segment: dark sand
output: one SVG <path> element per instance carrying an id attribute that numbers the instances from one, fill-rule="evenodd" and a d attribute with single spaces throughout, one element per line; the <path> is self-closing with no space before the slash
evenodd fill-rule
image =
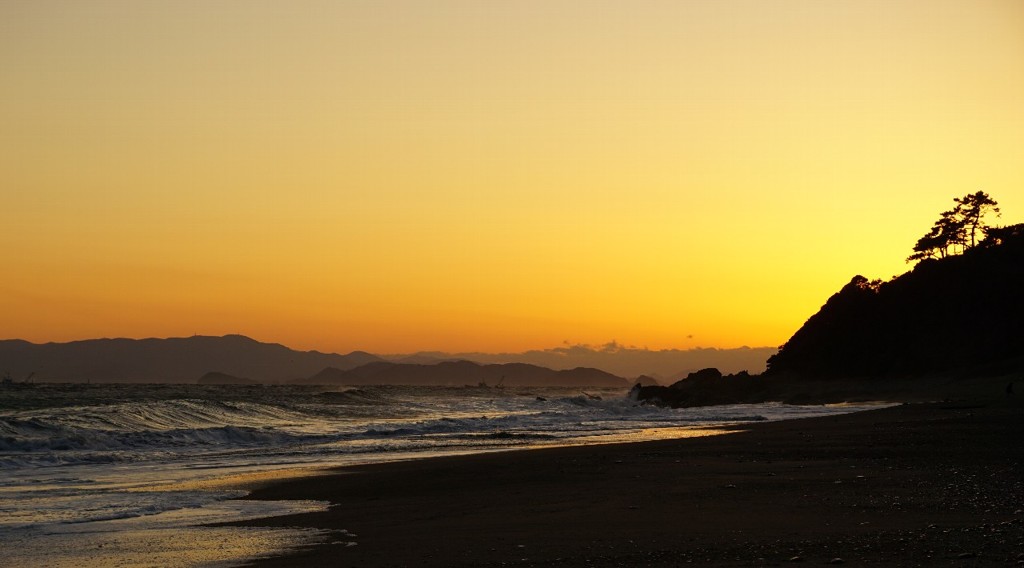
<path id="1" fill-rule="evenodd" d="M 255 562 L 259 566 L 676 566 L 690 563 L 721 566 L 810 565 L 959 566 L 1024 566 L 1024 403 L 1024 393 L 985 401 L 915 404 L 842 416 L 750 425 L 738 433 L 705 438 L 511 452 L 348 468 L 337 475 L 289 480 L 257 489 L 252 499 L 325 499 L 336 505 L 327 512 L 251 521 L 243 524 L 347 529 L 358 537 L 335 533 L 334 542 Z"/>

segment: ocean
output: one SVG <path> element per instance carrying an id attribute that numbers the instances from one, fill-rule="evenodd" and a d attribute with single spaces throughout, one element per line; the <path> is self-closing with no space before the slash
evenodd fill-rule
<path id="1" fill-rule="evenodd" d="M 734 405 L 674 410 L 636 404 L 623 389 L 443 387 L 373 386 L 369 387 L 106 384 L 41 384 L 0 389 L 0 566 L 227 566 L 325 538 L 325 534 L 307 530 L 199 526 L 214 523 L 325 509 L 323 502 L 259 502 L 244 500 L 240 485 L 254 479 L 301 474 L 312 475 L 324 467 L 537 447 L 661 439 L 710 434 L 715 426 L 853 412 L 872 405 L 795 406 L 778 404 Z"/>

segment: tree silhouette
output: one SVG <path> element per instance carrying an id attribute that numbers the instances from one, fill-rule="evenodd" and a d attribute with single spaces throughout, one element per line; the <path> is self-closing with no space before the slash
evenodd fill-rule
<path id="1" fill-rule="evenodd" d="M 992 212 L 999 216 L 1000 212 L 997 202 L 984 192 L 979 191 L 974 194 L 970 194 L 953 200 L 957 203 L 956 211 L 970 237 L 970 246 L 964 248 L 971 248 L 975 246 L 977 233 L 988 227 L 983 224 L 983 218 L 988 212 Z"/>
<path id="2" fill-rule="evenodd" d="M 964 244 L 964 224 L 958 217 L 956 210 L 942 212 L 940 219 L 936 221 L 928 233 L 921 237 L 913 248 L 914 252 L 906 261 L 912 261 L 938 257 L 942 258 L 950 254 L 950 249 L 956 252 L 955 246 Z"/>
<path id="3" fill-rule="evenodd" d="M 992 247 L 1001 245 L 1013 239 L 1019 239 L 1024 238 L 1024 223 L 1001 227 L 986 227 L 984 231 L 986 236 L 983 240 L 978 243 L 978 247 Z"/>
<path id="4" fill-rule="evenodd" d="M 907 262 L 924 260 L 930 258 L 943 258 L 951 254 L 961 253 L 975 246 L 978 233 L 987 233 L 990 229 L 984 222 L 985 215 L 990 213 L 1000 214 L 997 202 L 984 192 L 979 191 L 960 198 L 954 198 L 956 208 L 944 212 L 928 232 L 918 240 L 913 249 L 914 253 L 907 258 Z"/>

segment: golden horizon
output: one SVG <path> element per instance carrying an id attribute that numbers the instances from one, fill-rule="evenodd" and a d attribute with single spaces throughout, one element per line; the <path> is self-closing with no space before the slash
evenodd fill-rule
<path id="1" fill-rule="evenodd" d="M 883 3 L 780 1 L 474 3 L 450 0 L 435 2 L 135 2 L 115 0 L 101 3 L 15 2 L 2 4 L 1 66 L 0 204 L 6 229 L 0 232 L 0 311 L 5 334 L 32 340 L 113 336 L 243 335 L 318 350 L 415 351 L 518 351 L 573 342 L 599 344 L 610 340 L 655 348 L 779 346 L 854 274 L 883 279 L 902 273 L 912 245 L 953 197 L 982 189 L 999 201 L 1008 220 L 1024 209 L 1024 105 L 1024 4 L 1010 0 L 906 0 Z"/>

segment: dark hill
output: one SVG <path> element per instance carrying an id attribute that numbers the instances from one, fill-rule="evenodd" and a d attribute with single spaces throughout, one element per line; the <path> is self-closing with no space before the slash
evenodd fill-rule
<path id="1" fill-rule="evenodd" d="M 768 362 L 768 370 L 762 375 L 739 374 L 722 376 L 715 368 L 693 373 L 668 387 L 642 386 L 635 391 L 638 400 L 676 407 L 772 401 L 803 403 L 879 400 L 922 400 L 1010 392 L 1006 377 L 1018 380 L 1024 369 L 1024 225 L 1017 225 L 996 231 L 1000 238 L 971 249 L 961 255 L 921 262 L 911 271 L 888 282 L 870 281 L 859 275 L 830 298 Z"/>
<path id="2" fill-rule="evenodd" d="M 789 375 L 810 379 L 856 377 L 862 378 L 978 375 L 991 376 L 1024 371 L 1024 230 L 1018 225 L 1002 230 L 1000 241 L 973 248 L 961 255 L 922 261 L 910 272 L 884 283 L 857 276 L 826 302 L 768 362 L 766 377 Z"/>
<path id="3" fill-rule="evenodd" d="M 151 339 L 100 339 L 61 343 L 35 344 L 18 340 L 0 341 L 0 369 L 19 377 L 35 371 L 37 381 L 72 382 L 190 382 L 213 368 L 231 376 L 248 377 L 261 382 L 279 382 L 307 376 L 325 367 L 352 368 L 379 359 L 372 355 L 356 352 L 349 355 L 328 354 L 315 351 L 296 351 L 279 344 L 263 343 L 238 334 L 220 337 L 196 336 L 185 338 Z"/>
<path id="4" fill-rule="evenodd" d="M 482 365 L 468 361 L 447 361 L 435 364 L 422 364 L 375 362 L 347 370 L 327 368 L 300 382 L 310 384 L 378 385 L 382 384 L 403 385 L 433 385 L 476 386 L 482 383 L 491 386 L 581 386 L 627 387 L 629 383 L 624 379 L 596 369 L 582 368 L 558 371 L 533 365 L 516 363 Z"/>

